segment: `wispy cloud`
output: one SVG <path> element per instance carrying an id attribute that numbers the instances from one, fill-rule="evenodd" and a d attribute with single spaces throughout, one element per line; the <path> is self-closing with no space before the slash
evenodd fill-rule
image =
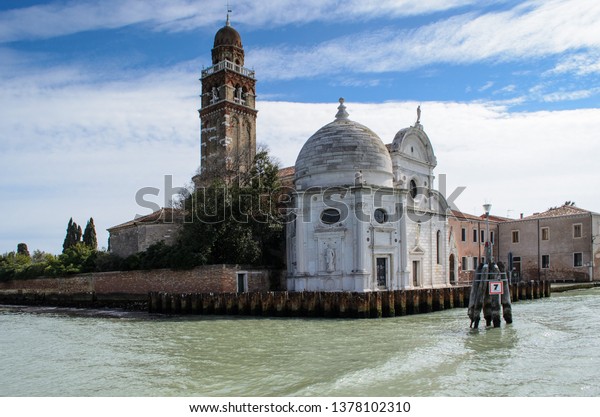
<path id="1" fill-rule="evenodd" d="M 487 90 L 493 86 L 495 82 L 489 81 L 482 86 L 477 90 L 480 92 L 482 92 Z"/>
<path id="2" fill-rule="evenodd" d="M 336 38 L 308 48 L 291 47 L 286 45 L 252 50 L 249 58 L 264 77 L 271 79 L 289 79 L 347 72 L 372 73 L 410 70 L 437 63 L 467 64 L 489 60 L 504 61 L 539 58 L 587 48 L 591 51 L 599 51 L 597 23 L 600 19 L 600 3 L 593 1 L 580 1 L 575 8 L 571 2 L 562 0 L 525 2 L 507 11 L 498 11 L 480 14 L 470 13 L 455 16 L 412 30 L 398 30 L 392 27 L 383 28 L 377 31 Z M 310 67 L 302 64 L 307 62 L 311 62 Z"/>
<path id="3" fill-rule="evenodd" d="M 546 102 L 550 102 L 569 101 L 582 99 L 592 97 L 592 96 L 600 93 L 600 88 L 594 88 L 590 89 L 587 89 L 571 91 L 559 91 L 543 95 L 543 100 Z"/>
<path id="4" fill-rule="evenodd" d="M 42 39 L 101 29 L 114 29 L 136 24 L 143 24 L 154 30 L 176 31 L 191 30 L 201 27 L 213 27 L 216 23 L 224 21 L 225 7 L 223 1 L 167 0 L 105 0 L 101 1 L 81 0 L 70 0 L 10 10 L 0 13 L 0 43 L 22 40 Z M 344 2 L 343 7 L 337 0 L 309 0 L 301 2 L 292 2 L 276 0 L 241 0 L 235 3 L 234 14 L 237 23 L 250 27 L 274 27 L 291 24 L 304 24 L 321 21 L 330 22 L 338 22 L 386 17 L 390 18 L 432 13 L 467 5 L 476 4 L 476 0 L 433 0 L 425 2 L 420 0 L 388 0 L 376 2 L 367 2 L 360 0 L 351 0 Z"/>
<path id="5" fill-rule="evenodd" d="M 572 54 L 560 59 L 553 70 L 547 71 L 545 75 L 552 75 L 557 74 L 572 73 L 579 76 L 586 76 L 592 74 L 600 74 L 600 50 L 584 53 Z"/>

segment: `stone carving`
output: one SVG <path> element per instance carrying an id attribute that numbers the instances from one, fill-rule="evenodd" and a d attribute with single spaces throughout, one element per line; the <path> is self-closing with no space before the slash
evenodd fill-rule
<path id="1" fill-rule="evenodd" d="M 362 171 L 357 171 L 355 174 L 355 185 L 361 185 L 363 182 L 363 176 Z"/>
<path id="2" fill-rule="evenodd" d="M 417 117 L 416 124 L 417 126 L 420 122 L 421 113 L 420 104 L 417 108 Z"/>
<path id="3" fill-rule="evenodd" d="M 334 272 L 335 270 L 335 258 L 336 254 L 334 249 L 330 247 L 327 247 L 325 251 L 326 269 L 327 272 Z"/>
<path id="4" fill-rule="evenodd" d="M 214 103 L 218 101 L 219 99 L 218 91 L 216 87 L 213 87 L 212 90 L 212 98 L 211 103 Z"/>

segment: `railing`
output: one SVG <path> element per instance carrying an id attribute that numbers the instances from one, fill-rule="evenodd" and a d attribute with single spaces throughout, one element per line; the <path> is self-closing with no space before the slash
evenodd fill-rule
<path id="1" fill-rule="evenodd" d="M 246 68 L 242 66 L 226 60 L 220 62 L 213 66 L 206 69 L 202 70 L 202 78 L 213 74 L 217 72 L 225 69 L 233 71 L 237 73 L 255 79 L 255 71 Z"/>

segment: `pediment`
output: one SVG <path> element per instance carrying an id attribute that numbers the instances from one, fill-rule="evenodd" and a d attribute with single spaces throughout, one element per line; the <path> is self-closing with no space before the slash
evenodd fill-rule
<path id="1" fill-rule="evenodd" d="M 425 253 L 425 252 L 421 246 L 417 245 L 410 250 L 410 254 L 415 255 L 424 255 Z"/>

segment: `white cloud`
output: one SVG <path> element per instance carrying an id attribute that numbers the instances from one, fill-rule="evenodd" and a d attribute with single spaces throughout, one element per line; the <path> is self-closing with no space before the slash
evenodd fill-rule
<path id="1" fill-rule="evenodd" d="M 494 82 L 490 81 L 487 81 L 483 86 L 478 89 L 479 92 L 482 92 L 489 89 L 490 88 L 494 85 Z"/>
<path id="2" fill-rule="evenodd" d="M 489 103 L 422 102 L 422 122 L 431 140 L 438 162 L 436 175 L 447 174 L 448 194 L 460 185 L 468 188 L 455 203 L 464 211 L 479 213 L 484 200 L 492 201 L 496 215 L 506 215 L 509 209 L 514 216 L 522 212 L 531 214 L 566 200 L 576 201 L 580 206 L 596 211 L 600 210 L 600 197 L 589 189 L 589 179 L 595 177 L 596 155 L 600 154 L 600 143 L 592 140 L 600 129 L 600 109 L 511 113 L 502 107 Z M 285 166 L 294 165 L 296 157 L 305 141 L 322 126 L 334 119 L 337 103 L 323 104 L 275 102 L 262 102 L 259 123 L 259 139 L 268 143 L 273 153 L 279 156 Z M 369 104 L 346 102 L 351 119 L 366 125 L 378 134 L 388 144 L 399 129 L 413 124 L 416 118 L 416 102 Z"/>
<path id="3" fill-rule="evenodd" d="M 94 216 L 102 245 L 106 245 L 106 228 L 131 219 L 136 214 L 146 214 L 148 210 L 135 204 L 135 194 L 140 188 L 148 186 L 164 189 L 164 175 L 173 175 L 174 186 L 184 185 L 193 174 L 199 161 L 199 123 L 196 111 L 197 74 L 178 68 L 121 83 L 114 82 L 65 85 L 48 90 L 32 84 L 21 94 L 10 88 L 2 91 L 0 106 L 7 111 L 0 113 L 0 189 L 2 193 L 0 227 L 0 252 L 13 250 L 20 241 L 28 243 L 30 248 L 59 252 L 69 216 L 81 223 Z M 438 159 L 437 175 L 447 174 L 449 190 L 464 185 L 468 190 L 455 202 L 462 210 L 477 211 L 484 198 L 491 201 L 497 214 L 539 211 L 558 202 L 572 200 L 584 207 L 599 211 L 600 196 L 589 191 L 589 180 L 596 176 L 595 155 L 600 154 L 600 143 L 592 140 L 600 129 L 600 109 L 571 111 L 510 113 L 503 107 L 488 103 L 423 102 L 421 119 L 430 137 Z M 268 145 L 284 166 L 292 165 L 305 140 L 322 126 L 334 119 L 338 103 L 303 103 L 259 101 L 258 141 Z M 351 118 L 371 128 L 388 144 L 398 130 L 415 122 L 417 102 L 396 102 L 373 104 L 346 102 Z M 151 200 L 162 205 L 162 196 Z"/>
<path id="4" fill-rule="evenodd" d="M 112 0 L 94 1 L 90 0 L 72 1 L 59 1 L 17 9 L 8 10 L 0 13 L 0 43 L 22 40 L 49 38 L 94 30 L 119 28 L 135 24 L 144 24 L 155 30 L 179 31 L 195 29 L 199 27 L 212 27 L 218 22 L 224 22 L 225 10 L 224 2 L 217 0 L 200 2 L 192 0 Z M 290 24 L 304 24 L 317 21 L 337 21 L 366 20 L 375 18 L 408 16 L 443 11 L 466 5 L 476 4 L 476 0 L 433 0 L 425 2 L 418 0 L 390 0 L 375 2 L 367 2 L 360 0 L 350 0 L 341 5 L 335 0 L 311 0 L 300 2 L 292 2 L 276 0 L 263 0 L 259 2 L 251 0 L 235 2 L 233 15 L 236 23 L 253 27 L 275 27 Z"/>
<path id="5" fill-rule="evenodd" d="M 575 6 L 570 2 L 562 0 L 525 2 L 507 11 L 499 11 L 482 14 L 469 13 L 448 18 L 411 30 L 400 30 L 390 27 L 329 40 L 312 47 L 302 48 L 281 45 L 277 47 L 260 48 L 249 51 L 249 59 L 264 77 L 270 79 L 288 79 L 353 72 L 372 73 L 409 70 L 436 63 L 467 64 L 486 60 L 507 61 L 545 57 L 583 48 L 597 51 L 600 47 L 597 23 L 600 19 L 600 3 L 593 1 L 581 1 Z M 306 67 L 305 62 L 312 62 Z"/>
<path id="6" fill-rule="evenodd" d="M 572 73 L 580 76 L 584 76 L 592 74 L 600 74 L 600 51 L 592 51 L 592 52 L 573 54 L 574 55 L 569 55 L 561 59 L 554 68 L 546 73 L 546 75 Z"/>
<path id="7" fill-rule="evenodd" d="M 571 91 L 559 91 L 543 95 L 543 101 L 548 102 L 570 101 L 583 99 L 588 98 L 596 94 L 600 93 L 600 88 L 594 88 L 592 89 L 587 89 Z"/>

